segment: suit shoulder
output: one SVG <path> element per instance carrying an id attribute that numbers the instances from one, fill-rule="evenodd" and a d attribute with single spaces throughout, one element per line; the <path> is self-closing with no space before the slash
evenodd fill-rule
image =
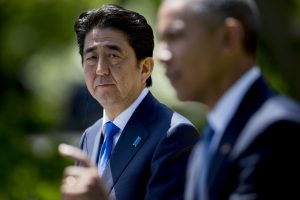
<path id="1" fill-rule="evenodd" d="M 244 132 L 262 132 L 275 124 L 280 123 L 284 121 L 286 123 L 291 123 L 300 124 L 300 106 L 294 101 L 286 97 L 278 95 L 271 98 L 265 102 L 257 112 L 253 114 L 244 130 Z"/>
<path id="2" fill-rule="evenodd" d="M 153 96 L 149 93 L 140 105 L 136 111 L 132 120 L 137 120 L 143 124 L 150 127 L 151 133 L 161 138 L 167 136 L 167 137 L 175 133 L 190 134 L 190 132 L 197 132 L 195 126 L 185 117 L 179 114 L 169 107 L 164 104 L 160 102 Z M 162 132 L 167 134 L 161 134 Z"/>
<path id="3" fill-rule="evenodd" d="M 95 134 L 99 131 L 100 131 L 102 124 L 102 118 L 98 120 L 84 131 L 84 133 L 87 137 Z"/>
<path id="4" fill-rule="evenodd" d="M 267 101 L 265 103 L 261 108 L 255 115 L 256 118 L 260 118 L 264 123 L 259 122 L 262 124 L 269 124 L 274 123 L 277 121 L 283 121 L 281 120 L 290 121 L 294 121 L 300 123 L 300 106 L 294 101 L 286 97 L 282 96 L 276 96 L 272 98 L 271 98 Z"/>
<path id="5" fill-rule="evenodd" d="M 297 103 L 290 99 L 286 97 L 278 95 L 273 97 L 269 99 L 262 105 L 260 109 L 255 112 L 249 120 L 243 129 L 237 140 L 234 150 L 232 151 L 232 155 L 235 157 L 245 150 L 250 145 L 259 138 L 266 136 L 275 137 L 275 133 L 281 133 L 283 131 L 288 129 L 290 135 L 295 133 L 295 131 L 298 133 L 300 129 L 300 107 Z"/>
<path id="6" fill-rule="evenodd" d="M 177 126 L 179 124 L 186 124 L 191 126 L 195 126 L 192 123 L 192 122 L 182 115 L 174 111 L 171 119 L 171 127 Z"/>
<path id="7" fill-rule="evenodd" d="M 195 127 L 191 121 L 184 116 L 178 113 L 171 108 L 165 105 L 166 104 L 159 103 L 159 108 L 160 112 L 161 112 L 169 117 L 170 121 L 170 128 L 177 126 L 180 124 L 184 124 Z"/>

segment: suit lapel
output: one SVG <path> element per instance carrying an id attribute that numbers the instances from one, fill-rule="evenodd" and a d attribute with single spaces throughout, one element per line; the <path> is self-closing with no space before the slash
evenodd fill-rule
<path id="1" fill-rule="evenodd" d="M 275 94 L 270 90 L 262 78 L 261 77 L 256 81 L 255 81 L 243 98 L 237 110 L 232 119 L 229 123 L 224 133 L 216 153 L 213 157 L 209 168 L 208 177 L 208 182 L 209 188 L 214 188 L 214 193 L 218 193 L 218 189 L 222 186 L 227 177 L 228 173 L 227 173 L 230 166 L 227 158 L 237 138 L 244 127 L 248 120 L 254 112 L 258 110 L 261 105 L 271 96 Z"/>
<path id="2" fill-rule="evenodd" d="M 148 94 L 141 103 L 135 111 L 128 122 L 123 131 L 113 152 L 110 161 L 110 166 L 114 184 L 116 183 L 121 175 L 135 155 L 139 150 L 147 139 L 149 134 L 145 126 L 156 118 L 155 102 L 158 102 L 154 98 L 149 92 Z"/>
<path id="3" fill-rule="evenodd" d="M 98 126 L 96 126 L 95 130 L 91 130 L 94 132 L 96 132 L 96 134 L 94 140 L 93 149 L 92 147 L 90 158 L 92 163 L 97 166 L 98 157 L 100 149 L 101 144 L 102 146 L 103 141 L 103 137 L 101 133 L 102 133 L 102 118 L 100 121 L 99 119 Z"/>

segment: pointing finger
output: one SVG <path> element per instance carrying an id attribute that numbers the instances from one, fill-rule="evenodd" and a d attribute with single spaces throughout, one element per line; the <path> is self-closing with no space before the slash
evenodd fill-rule
<path id="1" fill-rule="evenodd" d="M 84 152 L 78 148 L 67 144 L 60 144 L 58 148 L 59 151 L 62 156 L 70 158 L 80 162 L 80 165 L 84 167 L 91 167 L 92 165 L 90 161 Z"/>

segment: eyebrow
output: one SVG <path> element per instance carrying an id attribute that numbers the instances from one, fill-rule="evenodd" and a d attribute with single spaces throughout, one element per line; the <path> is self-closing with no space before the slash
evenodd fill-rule
<path id="1" fill-rule="evenodd" d="M 111 44 L 106 45 L 104 46 L 112 50 L 121 51 L 121 48 L 117 45 Z"/>
<path id="2" fill-rule="evenodd" d="M 84 50 L 84 54 L 86 54 L 95 50 L 96 48 L 96 46 L 92 46 L 94 47 L 90 47 Z"/>
<path id="3" fill-rule="evenodd" d="M 115 50 L 121 52 L 121 48 L 117 45 L 112 44 L 109 44 L 105 45 L 105 48 L 112 49 L 110 50 Z M 93 47 L 90 47 L 84 50 L 84 54 L 86 54 L 90 52 L 92 52 L 98 47 L 94 46 L 91 46 Z"/>

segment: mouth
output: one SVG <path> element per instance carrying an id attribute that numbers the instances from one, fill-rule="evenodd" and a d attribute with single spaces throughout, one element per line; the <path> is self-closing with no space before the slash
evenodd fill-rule
<path id="1" fill-rule="evenodd" d="M 94 85 L 95 88 L 100 87 L 106 87 L 114 85 L 114 84 L 111 78 L 105 77 L 101 77 L 100 79 L 100 77 L 96 79 L 95 78 Z"/>
<path id="2" fill-rule="evenodd" d="M 102 84 L 104 83 L 100 84 L 95 84 L 95 86 L 93 87 L 98 88 L 104 88 L 109 87 L 114 85 L 115 84 L 108 83 Z"/>

